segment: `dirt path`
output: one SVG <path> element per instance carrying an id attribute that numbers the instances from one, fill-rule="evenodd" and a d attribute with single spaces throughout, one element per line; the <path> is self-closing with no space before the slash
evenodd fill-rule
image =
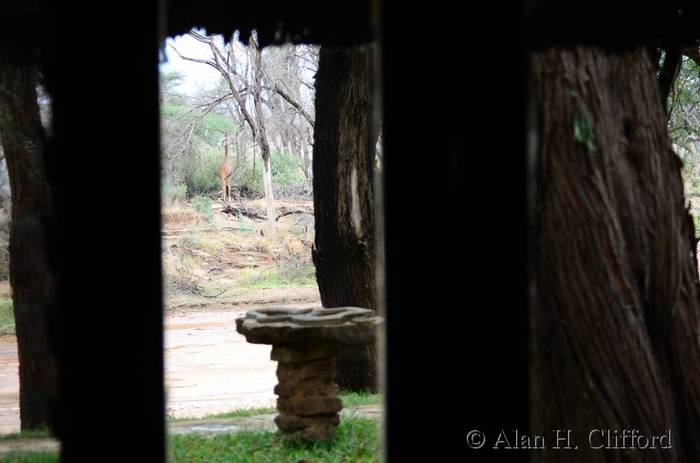
<path id="1" fill-rule="evenodd" d="M 19 408 L 19 384 L 18 369 L 19 365 L 18 361 L 16 339 L 14 336 L 2 336 L 0 339 L 0 434 L 5 434 L 18 432 L 20 427 Z"/>
<path id="2" fill-rule="evenodd" d="M 235 329 L 235 319 L 241 316 L 253 306 L 282 305 L 289 307 L 302 307 L 319 303 L 317 288 L 279 288 L 271 291 L 260 291 L 245 304 L 241 301 L 231 305 L 216 301 L 209 308 L 201 304 L 188 310 L 184 307 L 166 312 L 165 323 L 165 339 L 167 415 L 176 418 L 193 418 L 245 408 L 274 406 L 275 400 L 273 389 L 276 382 L 276 363 L 269 359 L 271 346 L 249 344 Z M 19 390 L 17 349 L 15 336 L 2 336 L 0 340 L 0 434 L 19 432 Z"/>

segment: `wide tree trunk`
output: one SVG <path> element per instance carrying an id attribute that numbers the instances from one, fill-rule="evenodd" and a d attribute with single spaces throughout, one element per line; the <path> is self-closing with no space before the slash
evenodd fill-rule
<path id="1" fill-rule="evenodd" d="M 373 202 L 373 165 L 376 136 L 372 121 L 371 78 L 371 49 L 334 50 L 322 47 L 316 79 L 316 116 L 312 165 L 316 236 L 313 257 L 323 307 L 356 306 L 377 310 L 377 301 L 375 274 L 375 226 Z M 341 388 L 349 390 L 377 390 L 377 364 L 376 345 L 372 344 L 365 347 L 341 349 L 338 361 L 338 382 Z"/>
<path id="2" fill-rule="evenodd" d="M 57 395 L 57 366 L 50 343 L 49 321 L 52 316 L 55 300 L 55 289 L 54 278 L 47 259 L 47 227 L 49 218 L 50 198 L 43 155 L 44 136 L 37 99 L 37 70 L 34 64 L 14 64 L 3 59 L 0 68 L 0 136 L 3 146 L 11 185 L 12 207 L 12 219 L 10 237 L 10 271 L 19 359 L 21 429 L 30 429 L 50 425 L 51 403 Z"/>
<path id="3" fill-rule="evenodd" d="M 698 277 L 693 225 L 684 201 L 680 160 L 671 149 L 653 65 L 645 49 L 607 51 L 590 46 L 570 49 L 552 48 L 530 55 L 536 119 L 533 153 L 534 192 L 531 291 L 531 329 L 532 433 L 543 434 L 549 447 L 555 442 L 552 430 L 572 430 L 572 444 L 580 446 L 578 451 L 536 450 L 535 461 L 591 461 L 682 462 L 700 460 L 700 361 Z M 662 435 L 671 432 L 673 448 L 662 450 L 593 450 L 588 445 L 604 443 L 598 430 L 636 430 L 643 435 Z"/>

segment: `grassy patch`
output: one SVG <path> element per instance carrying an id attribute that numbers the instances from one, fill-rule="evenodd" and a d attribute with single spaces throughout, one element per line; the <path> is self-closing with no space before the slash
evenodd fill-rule
<path id="1" fill-rule="evenodd" d="M 170 462 L 177 463 L 204 461 L 211 463 L 243 463 L 296 462 L 304 460 L 314 462 L 334 463 L 339 462 L 378 462 L 380 453 L 379 444 L 379 424 L 373 420 L 362 418 L 342 419 L 334 439 L 323 443 L 308 444 L 296 439 L 285 436 L 279 433 L 247 431 L 225 435 L 207 436 L 194 434 L 171 436 L 169 446 Z"/>
<path id="2" fill-rule="evenodd" d="M 206 418 L 216 419 L 246 417 L 276 413 L 276 408 L 250 408 L 248 409 L 242 409 L 234 410 L 229 412 L 211 415 L 207 416 Z"/>
<path id="3" fill-rule="evenodd" d="M 0 441 L 23 439 L 43 438 L 52 437 L 48 429 L 38 429 L 36 430 L 29 430 L 18 433 L 9 434 L 0 436 Z"/>
<path id="4" fill-rule="evenodd" d="M 236 418 L 262 415 L 276 413 L 276 408 L 247 408 L 245 409 L 239 409 L 228 412 L 204 416 L 201 420 L 214 419 Z M 168 417 L 168 422 L 175 422 L 199 420 L 200 419 L 186 418 L 176 418 Z"/>
<path id="5" fill-rule="evenodd" d="M 239 286 L 240 289 L 259 289 L 309 285 L 315 283 L 315 268 L 311 262 L 306 265 L 292 269 L 279 266 L 263 269 L 258 268 L 252 269 L 246 269 L 242 271 L 242 277 Z"/>
<path id="6" fill-rule="evenodd" d="M 343 403 L 343 407 L 346 408 L 378 404 L 382 403 L 382 395 L 377 393 L 363 392 L 342 392 L 339 396 Z M 228 412 L 212 415 L 208 415 L 201 419 L 217 419 L 234 418 L 255 416 L 276 413 L 276 409 L 271 407 L 266 408 L 253 408 L 239 409 Z M 191 421 L 191 419 L 177 419 L 169 418 L 169 421 Z"/>
<path id="7" fill-rule="evenodd" d="M 340 394 L 340 397 L 344 408 L 355 407 L 369 405 L 380 404 L 382 401 L 382 395 L 377 393 L 363 392 L 344 392 Z"/>
<path id="8" fill-rule="evenodd" d="M 177 241 L 177 245 L 182 249 L 192 249 L 202 251 L 212 255 L 218 254 L 226 247 L 226 243 L 221 239 L 213 239 L 191 233 L 188 233 L 181 236 Z"/>
<path id="9" fill-rule="evenodd" d="M 55 463 L 59 461 L 59 457 L 56 453 L 44 452 L 12 452 L 14 453 L 9 453 L 0 457 L 0 463 Z"/>
<path id="10" fill-rule="evenodd" d="M 13 310 L 13 303 L 11 299 L 0 299 L 0 335 L 15 334 L 15 324 Z"/>

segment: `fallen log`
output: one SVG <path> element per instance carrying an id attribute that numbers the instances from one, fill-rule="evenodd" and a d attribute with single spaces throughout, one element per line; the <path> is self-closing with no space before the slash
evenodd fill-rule
<path id="1" fill-rule="evenodd" d="M 242 215 L 251 219 L 266 220 L 266 216 L 260 214 L 252 210 L 246 208 L 242 206 L 236 207 L 229 205 L 225 205 L 221 210 L 221 212 L 232 215 L 236 216 L 238 219 Z"/>

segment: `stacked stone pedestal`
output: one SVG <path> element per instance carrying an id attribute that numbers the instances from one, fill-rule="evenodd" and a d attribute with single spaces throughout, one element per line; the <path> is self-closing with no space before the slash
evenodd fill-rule
<path id="1" fill-rule="evenodd" d="M 277 408 L 280 414 L 274 419 L 277 426 L 285 433 L 296 435 L 307 441 L 327 440 L 333 436 L 340 421 L 339 414 L 342 408 L 342 403 L 338 396 L 339 388 L 335 381 L 337 348 L 334 344 L 323 344 L 300 346 L 273 346 L 271 358 L 278 361 L 277 376 L 279 381 L 274 391 L 278 395 Z"/>
<path id="2" fill-rule="evenodd" d="M 298 436 L 307 441 L 322 441 L 333 437 L 340 420 L 339 413 L 342 408 L 342 401 L 338 398 L 339 388 L 335 381 L 338 345 L 360 345 L 373 342 L 376 337 L 376 329 L 384 321 L 370 310 L 353 307 L 341 307 L 329 309 L 313 308 L 299 309 L 277 308 L 263 308 L 247 312 L 245 317 L 236 319 L 237 331 L 246 336 L 247 342 L 273 345 L 271 359 L 278 361 L 277 375 L 279 382 L 275 388 L 278 399 L 277 406 L 279 414 L 274 420 L 281 432 Z"/>

